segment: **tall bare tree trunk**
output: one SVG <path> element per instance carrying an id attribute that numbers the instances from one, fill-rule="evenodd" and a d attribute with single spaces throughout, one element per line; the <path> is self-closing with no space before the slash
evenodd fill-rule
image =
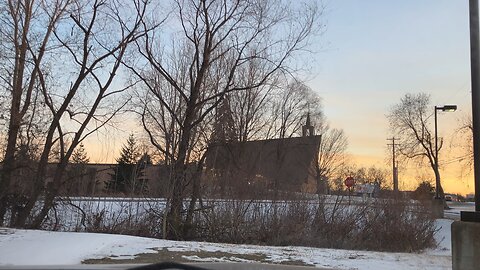
<path id="1" fill-rule="evenodd" d="M 187 154 L 190 147 L 192 128 L 192 123 L 194 118 L 196 98 L 198 95 L 198 90 L 192 89 L 191 97 L 187 105 L 185 118 L 181 135 L 181 139 L 178 148 L 178 155 L 174 165 L 174 173 L 172 186 L 170 210 L 168 209 L 167 219 L 169 224 L 169 229 L 167 232 L 167 238 L 172 239 L 179 239 L 183 238 L 183 227 L 182 229 L 183 219 L 182 215 L 183 207 L 185 178 L 188 167 Z"/>
<path id="2" fill-rule="evenodd" d="M 183 234 L 187 241 L 191 238 L 191 233 L 193 226 L 192 222 L 196 204 L 200 197 L 200 187 L 201 177 L 203 169 L 203 164 L 206 157 L 205 152 L 198 162 L 196 170 L 192 178 L 193 183 L 192 188 L 189 205 L 185 221 L 184 229 Z"/>
<path id="3" fill-rule="evenodd" d="M 287 60 L 306 45 L 309 36 L 314 33 L 313 29 L 318 13 L 317 5 L 302 5 L 302 13 L 290 12 L 285 16 L 285 10 L 296 11 L 293 5 L 282 5 L 274 1 L 210 1 L 202 0 L 197 2 L 174 0 L 176 16 L 175 24 L 179 26 L 179 41 L 175 41 L 180 47 L 173 46 L 172 50 L 166 51 L 159 48 L 154 36 L 146 36 L 144 43 L 139 44 L 138 51 L 150 64 L 146 71 L 144 67 L 128 66 L 133 74 L 141 80 L 148 92 L 150 98 L 142 100 L 143 110 L 139 112 L 145 129 L 156 148 L 172 161 L 172 175 L 170 181 L 171 186 L 166 213 L 167 238 L 182 239 L 188 230 L 182 230 L 183 226 L 188 225 L 189 213 L 184 217 L 183 204 L 190 183 L 186 180 L 190 160 L 189 155 L 198 143 L 194 130 L 200 126 L 208 126 L 214 111 L 228 93 L 236 91 L 250 91 L 267 84 L 273 75 L 286 69 Z M 244 80 L 242 73 L 248 70 L 253 64 L 263 68 L 252 80 Z M 196 194 L 191 194 L 194 203 Z M 287 32 L 278 33 L 281 28 Z M 300 19 L 297 14 L 304 14 Z M 208 138 L 201 142 L 208 143 Z"/>

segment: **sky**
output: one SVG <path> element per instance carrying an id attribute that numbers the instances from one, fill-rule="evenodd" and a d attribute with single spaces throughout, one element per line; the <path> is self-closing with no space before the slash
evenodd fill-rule
<path id="1" fill-rule="evenodd" d="M 432 111 L 434 105 L 457 104 L 459 109 L 453 113 L 438 113 L 439 137 L 445 138 L 446 145 L 455 144 L 454 132 L 459 128 L 461 120 L 471 114 L 468 1 L 434 0 L 415 1 L 411 0 L 394 1 L 368 0 L 324 0 L 325 12 L 322 17 L 327 31 L 312 42 L 314 54 L 309 58 L 311 68 L 307 83 L 322 98 L 324 112 L 332 127 L 343 129 L 347 135 L 349 143 L 348 152 L 352 162 L 358 166 L 374 166 L 391 169 L 389 158 L 392 151 L 386 146 L 391 135 L 386 116 L 393 105 L 399 102 L 401 97 L 408 93 L 424 92 L 431 95 Z M 93 157 L 92 162 L 113 162 L 116 156 L 112 149 L 118 150 L 131 132 L 142 133 L 138 127 L 124 123 L 112 124 L 120 130 L 111 134 L 100 134 L 89 139 L 87 150 Z M 473 177 L 457 163 L 451 163 L 441 168 L 443 185 L 447 192 L 467 194 L 473 192 Z M 418 168 L 413 164 L 403 164 L 399 169 L 400 189 L 414 189 L 421 180 L 434 180 L 433 175 L 430 168 Z M 445 148 L 440 155 L 441 162 L 447 162 L 464 153 Z"/>
<path id="2" fill-rule="evenodd" d="M 312 79 L 307 84 L 323 98 L 324 112 L 333 127 L 343 129 L 349 138 L 349 152 L 354 162 L 362 166 L 389 166 L 387 140 L 391 135 L 386 117 L 390 108 L 395 104 L 407 93 L 425 92 L 431 95 L 433 113 L 433 105 L 458 104 L 458 110 L 453 113 L 442 113 L 438 115 L 439 136 L 444 137 L 446 143 L 452 143 L 453 131 L 459 127 L 461 119 L 471 114 L 468 2 L 468 1 L 425 0 L 421 1 L 376 1 L 333 0 L 324 2 L 326 9 L 324 18 L 328 28 L 318 42 Z M 469 193 L 473 191 L 473 181 L 471 176 L 465 176 L 465 170 L 461 170 L 459 164 L 451 164 L 442 168 L 444 187 L 448 192 Z M 412 188 L 417 185 L 420 172 L 407 164 L 404 168 L 400 168 L 400 188 Z M 447 150 L 439 156 L 445 162 L 461 154 Z M 427 175 L 431 172 L 425 169 Z"/>

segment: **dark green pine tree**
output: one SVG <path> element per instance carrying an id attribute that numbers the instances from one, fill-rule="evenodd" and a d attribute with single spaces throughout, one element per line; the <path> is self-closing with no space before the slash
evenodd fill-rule
<path id="1" fill-rule="evenodd" d="M 83 143 L 80 143 L 77 148 L 73 151 L 72 156 L 72 162 L 70 163 L 79 164 L 85 164 L 89 163 L 89 159 L 88 157 L 85 149 Z"/>
<path id="2" fill-rule="evenodd" d="M 74 196 L 85 195 L 89 193 L 87 190 L 91 190 L 91 186 L 89 189 L 89 184 L 88 177 L 86 177 L 87 167 L 89 160 L 83 143 L 81 143 L 77 147 L 72 154 L 71 161 L 68 167 L 67 174 L 67 178 L 68 180 L 65 186 L 67 194 L 66 195 Z"/>
<path id="3" fill-rule="evenodd" d="M 135 137 L 132 133 L 127 140 L 126 144 L 122 146 L 120 157 L 116 159 L 117 163 L 116 167 L 113 174 L 111 174 L 111 178 L 107 185 L 107 191 L 111 193 L 121 193 L 130 195 L 136 193 L 137 193 L 136 188 L 139 185 L 136 182 L 138 174 L 136 167 L 139 157 L 139 153 Z"/>
<path id="4" fill-rule="evenodd" d="M 216 113 L 214 125 L 214 131 L 212 135 L 213 142 L 220 142 L 222 143 L 235 141 L 238 139 L 236 135 L 235 128 L 234 120 L 232 114 L 233 114 L 231 109 L 229 99 L 227 95 L 216 109 Z"/>

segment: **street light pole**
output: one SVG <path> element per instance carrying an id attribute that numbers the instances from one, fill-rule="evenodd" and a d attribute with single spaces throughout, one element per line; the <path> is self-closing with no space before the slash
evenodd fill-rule
<path id="1" fill-rule="evenodd" d="M 435 106 L 434 111 L 434 115 L 435 131 L 434 129 L 435 135 L 435 154 L 434 158 L 435 164 L 435 174 L 439 173 L 438 172 L 438 146 L 437 119 L 437 112 L 438 108 L 439 107 Z M 435 191 L 435 199 L 439 199 L 440 198 L 439 193 L 440 179 L 436 175 L 435 180 L 436 178 L 435 186 L 436 184 Z"/>
<path id="2" fill-rule="evenodd" d="M 478 104 L 480 96 L 480 56 L 479 19 L 479 10 L 478 1 L 470 0 L 469 4 L 470 26 L 470 47 L 471 69 L 471 85 L 472 107 L 473 136 L 474 160 L 475 197 L 475 211 L 480 212 L 480 139 L 478 135 L 480 131 L 480 105 Z"/>
<path id="3" fill-rule="evenodd" d="M 445 112 L 449 112 L 456 111 L 457 107 L 457 105 L 445 105 L 440 107 L 435 105 L 434 109 L 434 113 L 435 131 L 435 154 L 434 158 L 435 164 L 435 171 L 436 177 L 435 175 L 436 180 L 435 199 L 440 199 L 439 193 L 440 181 L 439 177 L 437 176 L 439 168 L 438 165 L 439 160 L 438 157 L 438 148 L 437 117 L 437 111 L 440 110 Z"/>
<path id="4" fill-rule="evenodd" d="M 478 104 L 480 97 L 480 57 L 479 14 L 479 7 L 478 0 L 469 0 L 469 17 L 470 39 L 471 88 L 472 108 L 473 143 L 474 178 L 475 190 L 475 211 L 461 211 L 461 221 L 480 222 L 480 136 L 479 138 L 480 130 L 480 105 Z"/>

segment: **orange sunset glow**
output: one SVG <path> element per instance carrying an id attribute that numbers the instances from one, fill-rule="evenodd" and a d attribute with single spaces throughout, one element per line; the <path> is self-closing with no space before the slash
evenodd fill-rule
<path id="1" fill-rule="evenodd" d="M 393 105 L 399 102 L 400 98 L 407 93 L 426 93 L 430 95 L 432 111 L 434 105 L 451 104 L 458 104 L 458 111 L 451 113 L 438 113 L 438 136 L 444 139 L 444 148 L 440 152 L 440 164 L 448 163 L 440 168 L 445 191 L 451 193 L 469 194 L 473 192 L 473 176 L 463 163 L 451 161 L 466 154 L 458 144 L 465 145 L 464 138 L 460 139 L 457 133 L 462 123 L 471 113 L 468 23 L 468 7 L 467 2 L 457 3 L 442 1 L 434 6 L 419 3 L 415 10 L 409 9 L 400 2 L 367 4 L 358 12 L 358 3 L 354 4 L 340 1 L 331 1 L 328 7 L 328 28 L 317 45 L 318 52 L 312 60 L 312 72 L 306 84 L 321 97 L 324 113 L 330 126 L 344 130 L 349 142 L 348 152 L 349 162 L 358 166 L 376 166 L 391 171 L 391 150 L 387 145 L 387 139 L 392 136 L 386 116 Z M 121 129 L 105 134 L 90 138 L 85 142 L 92 162 L 107 163 L 114 162 L 121 146 L 131 132 L 143 137 L 141 129 L 132 118 L 130 124 L 125 125 L 126 121 L 121 121 Z M 431 169 L 425 165 L 420 166 L 414 162 L 400 164 L 399 170 L 400 188 L 406 190 L 414 189 L 421 179 L 433 181 L 434 177 Z M 393 9 L 398 11 L 392 18 L 387 11 Z"/>

